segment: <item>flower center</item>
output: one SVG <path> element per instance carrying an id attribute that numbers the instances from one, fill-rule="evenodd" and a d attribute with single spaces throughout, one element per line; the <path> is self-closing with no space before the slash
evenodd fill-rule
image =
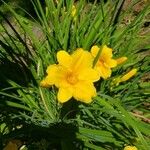
<path id="1" fill-rule="evenodd" d="M 77 76 L 72 73 L 68 73 L 67 78 L 68 83 L 73 84 L 77 83 L 78 79 L 77 80 Z"/>
<path id="2" fill-rule="evenodd" d="M 106 60 L 102 59 L 100 59 L 98 63 L 100 64 L 98 65 L 102 65 L 108 68 L 109 68 L 111 67 L 107 65 Z"/>
<path id="3" fill-rule="evenodd" d="M 105 63 L 105 60 L 101 58 L 100 60 L 99 58 L 99 62 L 103 64 Z"/>

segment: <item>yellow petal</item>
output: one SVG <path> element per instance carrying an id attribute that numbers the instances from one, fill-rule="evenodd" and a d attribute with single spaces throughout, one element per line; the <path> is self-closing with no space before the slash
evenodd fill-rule
<path id="1" fill-rule="evenodd" d="M 72 95 L 72 91 L 70 87 L 70 89 L 68 88 L 59 88 L 59 89 L 57 97 L 59 102 L 62 103 L 67 102 L 70 98 L 71 100 Z"/>
<path id="2" fill-rule="evenodd" d="M 139 150 L 134 146 L 127 146 L 123 149 L 126 150 Z"/>
<path id="3" fill-rule="evenodd" d="M 40 84 L 41 87 L 45 87 L 46 88 L 51 87 L 51 86 L 47 81 L 46 79 L 45 79 L 41 81 Z"/>
<path id="4" fill-rule="evenodd" d="M 65 78 L 68 70 L 62 66 L 58 65 L 50 65 L 47 70 L 48 75 L 47 76 L 45 80 L 46 80 L 46 81 L 49 85 L 53 85 L 53 84 L 57 87 L 64 86 L 62 87 L 67 87 L 68 85 L 68 84 Z"/>
<path id="5" fill-rule="evenodd" d="M 98 81 L 100 78 L 99 73 L 95 70 L 91 68 L 87 68 L 89 69 L 85 69 L 81 71 L 78 78 L 80 79 L 78 80 L 93 82 Z"/>
<path id="6" fill-rule="evenodd" d="M 109 68 L 116 67 L 117 65 L 117 64 L 116 60 L 112 59 L 112 49 L 108 47 L 105 45 L 104 45 L 102 49 L 101 53 L 97 62 L 97 64 L 100 62 L 104 64 L 105 64 L 105 66 Z M 97 56 L 100 49 L 98 46 L 94 46 L 91 48 L 91 52 L 94 57 L 96 57 Z"/>
<path id="7" fill-rule="evenodd" d="M 108 59 L 112 58 L 112 49 L 108 47 L 105 45 L 104 46 L 101 53 L 100 58 L 101 60 L 101 57 L 104 61 Z"/>
<path id="8" fill-rule="evenodd" d="M 49 74 L 53 72 L 56 72 L 58 68 L 58 65 L 54 64 L 53 65 L 49 65 L 46 71 L 48 75 Z"/>
<path id="9" fill-rule="evenodd" d="M 93 84 L 93 83 L 80 82 L 74 87 L 73 96 L 76 100 L 86 103 L 88 103 L 92 102 L 92 97 L 96 96 L 96 90 Z"/>
<path id="10" fill-rule="evenodd" d="M 137 73 L 137 69 L 133 69 L 130 71 L 121 78 L 121 82 L 127 81 L 128 80 L 132 77 Z"/>
<path id="11" fill-rule="evenodd" d="M 48 66 L 47 70 L 46 71 L 48 75 L 46 76 L 45 81 L 46 83 L 47 81 L 47 84 L 51 85 L 55 84 L 58 79 L 59 72 L 58 67 L 59 66 L 55 64 L 53 65 Z"/>
<path id="12" fill-rule="evenodd" d="M 111 76 L 111 69 L 102 64 L 100 65 L 95 67 L 95 68 L 99 73 L 102 78 L 106 79 Z"/>
<path id="13" fill-rule="evenodd" d="M 59 64 L 66 67 L 70 67 L 72 63 L 72 59 L 70 55 L 65 51 L 59 51 L 57 54 L 57 60 Z"/>
<path id="14" fill-rule="evenodd" d="M 92 56 L 95 57 L 96 57 L 100 49 L 97 45 L 93 46 L 92 45 L 91 52 Z"/>
<path id="15" fill-rule="evenodd" d="M 127 59 L 127 57 L 121 57 L 117 59 L 116 60 L 118 65 L 124 63 Z"/>
<path id="16" fill-rule="evenodd" d="M 56 80 L 56 77 L 55 77 L 58 71 L 58 65 L 54 64 L 53 65 L 49 65 L 46 71 L 48 75 L 47 75 L 45 79 L 41 81 L 40 86 L 45 87 L 49 87 L 54 84 L 55 84 Z"/>
<path id="17" fill-rule="evenodd" d="M 112 68 L 117 66 L 117 61 L 113 59 L 107 59 L 105 63 L 107 67 Z"/>
<path id="18" fill-rule="evenodd" d="M 87 51 L 86 51 L 81 48 L 78 49 L 71 55 L 73 60 L 73 70 L 77 72 L 79 72 L 83 69 L 87 68 L 92 67 L 93 63 L 93 58 L 91 54 Z"/>

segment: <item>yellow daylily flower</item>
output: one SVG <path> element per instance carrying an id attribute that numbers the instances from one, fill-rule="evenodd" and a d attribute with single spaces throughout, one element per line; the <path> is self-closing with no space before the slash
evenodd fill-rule
<path id="1" fill-rule="evenodd" d="M 99 80 L 99 76 L 97 72 L 92 68 L 93 60 L 92 56 L 89 52 L 85 51 L 81 48 L 79 48 L 71 55 L 69 55 L 66 51 L 62 51 L 62 50 L 57 53 L 57 56 L 58 64 L 50 65 L 47 69 L 47 77 L 40 83 L 47 86 L 55 85 L 58 89 L 59 88 L 57 97 L 59 102 L 63 103 L 66 102 L 73 97 L 77 100 L 82 102 L 89 103 L 92 101 L 92 97 L 96 96 L 96 90 L 93 84 L 93 82 L 97 81 Z"/>
<path id="2" fill-rule="evenodd" d="M 127 73 L 122 77 L 121 76 L 120 82 L 123 82 L 128 80 L 132 77 L 137 73 L 137 69 L 133 69 Z"/>
<path id="3" fill-rule="evenodd" d="M 134 146 L 127 146 L 123 149 L 126 150 L 139 150 Z"/>
<path id="4" fill-rule="evenodd" d="M 105 79 L 106 79 L 111 76 L 111 68 L 116 67 L 117 65 L 117 61 L 114 59 L 112 59 L 112 49 L 108 47 L 105 44 L 102 49 L 101 53 L 97 62 L 94 68 L 99 72 L 100 77 L 104 78 Z M 97 45 L 96 45 L 92 47 L 91 50 L 91 54 L 92 54 L 94 58 L 96 58 L 100 49 Z"/>
<path id="5" fill-rule="evenodd" d="M 124 63 L 127 59 L 127 57 L 121 57 L 117 59 L 116 58 L 117 64 L 118 65 Z"/>

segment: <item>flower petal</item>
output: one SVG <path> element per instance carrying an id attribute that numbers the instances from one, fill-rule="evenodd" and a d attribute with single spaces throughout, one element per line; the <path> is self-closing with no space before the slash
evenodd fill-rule
<path id="1" fill-rule="evenodd" d="M 48 75 L 46 76 L 45 81 L 47 84 L 51 85 L 55 84 L 56 80 L 56 76 L 58 71 L 58 65 L 55 64 L 53 65 L 48 66 L 48 67 L 46 71 Z"/>
<path id="2" fill-rule="evenodd" d="M 96 90 L 93 84 L 93 83 L 80 82 L 74 87 L 73 96 L 74 98 L 79 101 L 86 103 L 90 103 L 92 101 L 92 97 L 96 96 Z"/>
<path id="3" fill-rule="evenodd" d="M 93 46 L 92 45 L 91 52 L 92 56 L 95 57 L 96 57 L 100 49 L 97 45 Z"/>
<path id="4" fill-rule="evenodd" d="M 44 79 L 40 82 L 40 86 L 43 87 L 47 88 L 51 87 L 51 84 L 48 83 L 46 78 Z"/>
<path id="5" fill-rule="evenodd" d="M 101 53 L 100 58 L 101 59 L 105 60 L 104 61 L 108 59 L 112 58 L 112 49 L 108 47 L 105 45 L 104 46 Z"/>
<path id="6" fill-rule="evenodd" d="M 56 72 L 58 68 L 58 65 L 54 64 L 53 65 L 49 65 L 46 71 L 48 75 L 49 74 L 53 72 Z"/>
<path id="7" fill-rule="evenodd" d="M 59 88 L 58 94 L 57 97 L 59 102 L 62 103 L 67 102 L 72 96 L 72 90 L 68 88 Z"/>
<path id="8" fill-rule="evenodd" d="M 93 58 L 91 54 L 87 51 L 86 51 L 81 48 L 77 49 L 72 55 L 73 63 L 73 69 L 75 72 L 79 72 L 83 69 L 87 68 L 92 67 L 93 63 Z"/>
<path id="9" fill-rule="evenodd" d="M 87 68 L 87 69 L 82 70 L 79 75 L 78 78 L 80 80 L 92 82 L 98 81 L 100 78 L 99 73 L 95 70 L 91 68 Z"/>
<path id="10" fill-rule="evenodd" d="M 105 65 L 102 64 L 95 67 L 95 68 L 99 73 L 99 74 L 102 78 L 106 79 L 111 76 L 111 69 L 110 68 L 105 66 Z"/>
<path id="11" fill-rule="evenodd" d="M 58 65 L 51 65 L 47 68 L 47 72 L 48 74 L 46 78 L 47 83 L 51 85 L 55 84 L 56 87 L 61 87 L 59 86 L 66 87 L 68 86 L 68 84 L 65 78 L 66 78 L 66 75 L 68 70 L 62 66 Z"/>
<path id="12" fill-rule="evenodd" d="M 105 63 L 107 67 L 112 68 L 117 66 L 117 61 L 113 59 L 107 59 Z"/>
<path id="13" fill-rule="evenodd" d="M 59 64 L 66 67 L 70 67 L 70 66 L 72 63 L 72 59 L 70 55 L 65 51 L 62 50 L 58 52 L 57 55 L 57 59 Z"/>

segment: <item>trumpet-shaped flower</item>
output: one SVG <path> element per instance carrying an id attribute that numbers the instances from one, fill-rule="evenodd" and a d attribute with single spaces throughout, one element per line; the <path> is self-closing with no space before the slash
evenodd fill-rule
<path id="1" fill-rule="evenodd" d="M 117 61 L 113 59 L 112 58 L 112 49 L 108 47 L 105 45 L 102 49 L 102 50 L 98 59 L 94 67 L 98 72 L 100 76 L 101 77 L 105 79 L 106 79 L 111 76 L 111 68 L 118 66 L 117 65 Z M 93 46 L 91 49 L 91 54 L 92 54 L 94 58 L 96 58 L 100 50 L 101 49 L 97 46 Z"/>
<path id="2" fill-rule="evenodd" d="M 89 103 L 92 101 L 92 97 L 96 96 L 96 90 L 93 84 L 93 82 L 97 81 L 99 80 L 99 76 L 97 72 L 92 68 L 93 60 L 93 59 L 90 53 L 80 48 L 75 51 L 72 55 L 70 55 L 65 51 L 58 51 L 57 56 L 58 64 L 54 64 L 49 66 L 47 69 L 47 76 L 41 83 L 42 86 L 47 87 L 54 85 L 59 89 L 57 97 L 59 102 L 63 103 L 67 101 L 71 98 L 73 97 L 77 100 L 87 103 Z"/>
<path id="3" fill-rule="evenodd" d="M 134 146 L 127 146 L 123 149 L 126 150 L 139 150 Z"/>

